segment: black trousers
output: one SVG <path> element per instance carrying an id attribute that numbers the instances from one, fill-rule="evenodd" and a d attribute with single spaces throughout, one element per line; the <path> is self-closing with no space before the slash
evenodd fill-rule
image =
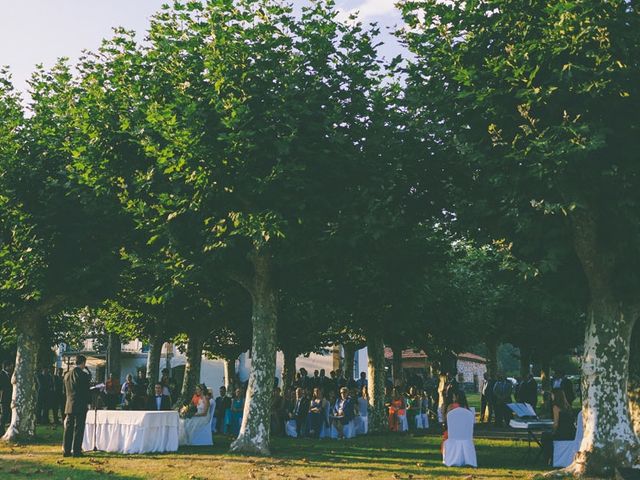
<path id="1" fill-rule="evenodd" d="M 494 415 L 494 403 L 493 399 L 487 396 L 483 395 L 482 394 L 481 399 L 480 422 L 485 420 L 485 411 L 487 415 L 486 417 L 486 421 L 489 423 Z"/>
<path id="2" fill-rule="evenodd" d="M 11 408 L 10 404 L 0 404 L 0 436 L 4 435 L 5 431 L 5 426 L 10 423 L 11 417 Z"/>
<path id="3" fill-rule="evenodd" d="M 78 454 L 82 453 L 82 445 L 85 427 L 87 413 L 86 411 L 82 413 L 72 414 L 66 414 L 64 425 L 63 446 L 65 454 Z"/>

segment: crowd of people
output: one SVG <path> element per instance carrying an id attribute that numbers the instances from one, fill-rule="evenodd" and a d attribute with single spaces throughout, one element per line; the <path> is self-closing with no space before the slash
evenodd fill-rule
<path id="1" fill-rule="evenodd" d="M 512 414 L 507 405 L 514 402 L 528 404 L 543 417 L 552 416 L 552 390 L 562 390 L 569 405 L 571 405 L 576 397 L 576 392 L 572 383 L 562 370 L 556 370 L 550 383 L 550 388 L 542 391 L 543 404 L 538 408 L 539 386 L 533 375 L 529 374 L 522 379 L 518 378 L 513 382 L 500 372 L 495 378 L 486 373 L 480 387 L 481 398 L 480 421 L 489 423 L 494 422 L 496 426 L 503 427 L 508 426 Z"/>
<path id="2" fill-rule="evenodd" d="M 292 435 L 285 429 L 288 422 L 295 426 L 295 436 L 318 438 L 331 427 L 335 428 L 338 438 L 344 437 L 344 427 L 357 417 L 367 418 L 369 409 L 368 382 L 365 372 L 361 373 L 359 379 L 347 378 L 341 371 L 332 371 L 327 377 L 324 370 L 316 370 L 312 376 L 302 367 L 290 385 L 285 385 L 283 390 L 276 386 L 271 408 L 272 432 L 281 435 Z M 420 415 L 435 416 L 434 406 L 437 406 L 437 388 L 429 382 L 413 380 L 405 386 L 388 384 L 385 393 L 385 403 L 390 431 L 417 431 L 423 425 L 415 420 Z"/>

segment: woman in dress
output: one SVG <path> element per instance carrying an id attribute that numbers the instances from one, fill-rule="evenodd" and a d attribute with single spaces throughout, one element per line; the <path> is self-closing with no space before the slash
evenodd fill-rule
<path id="1" fill-rule="evenodd" d="M 245 400 L 245 396 L 243 390 L 238 387 L 235 391 L 232 401 L 230 412 L 229 433 L 238 436 L 242 420 L 243 413 Z"/>
<path id="2" fill-rule="evenodd" d="M 554 388 L 551 393 L 551 397 L 553 418 L 553 428 L 552 432 L 544 432 L 541 439 L 543 454 L 546 461 L 550 464 L 553 457 L 553 442 L 557 440 L 574 440 L 576 433 L 575 419 L 570 405 L 562 388 Z"/>
<path id="3" fill-rule="evenodd" d="M 444 443 L 448 438 L 448 428 L 446 424 L 446 415 L 453 410 L 458 408 L 462 408 L 469 409 L 468 403 L 465 392 L 461 390 L 455 389 L 450 392 L 450 402 L 446 407 L 445 422 L 445 428 L 443 431 L 443 437 L 441 447 L 442 452 L 444 447 Z"/>
<path id="4" fill-rule="evenodd" d="M 407 415 L 408 426 L 410 431 L 415 431 L 417 427 L 416 426 L 416 417 L 420 414 L 421 402 L 420 404 L 421 399 L 417 392 L 416 388 L 413 386 L 411 386 L 408 393 L 406 397 Z"/>
<path id="5" fill-rule="evenodd" d="M 205 426 L 211 421 L 210 416 L 210 403 L 207 394 L 207 387 L 203 384 L 196 386 L 195 393 L 192 398 L 190 403 L 195 407 L 196 411 L 192 418 L 181 418 L 179 424 L 179 445 L 189 445 L 194 434 Z"/>
<path id="6" fill-rule="evenodd" d="M 397 388 L 394 388 L 392 392 L 392 398 L 390 404 L 388 408 L 389 414 L 388 422 L 390 431 L 394 431 L 396 432 L 400 430 L 400 418 L 406 414 L 406 407 L 405 402 L 403 396 L 399 392 Z"/>
<path id="7" fill-rule="evenodd" d="M 319 438 L 321 433 L 322 426 L 325 425 L 327 419 L 328 401 L 323 397 L 321 389 L 318 387 L 313 388 L 313 396 L 309 406 L 308 421 L 309 428 L 308 429 L 308 435 L 313 438 Z"/>

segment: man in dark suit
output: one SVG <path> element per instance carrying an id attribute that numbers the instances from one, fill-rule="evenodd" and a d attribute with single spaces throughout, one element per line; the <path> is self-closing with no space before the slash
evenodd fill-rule
<path id="1" fill-rule="evenodd" d="M 310 400 L 306 397 L 305 392 L 302 388 L 298 387 L 295 392 L 296 398 L 288 418 L 295 420 L 296 424 L 296 430 L 299 438 L 303 432 L 309 410 Z"/>
<path id="2" fill-rule="evenodd" d="M 11 422 L 11 402 L 13 390 L 11 382 L 12 370 L 10 361 L 4 361 L 0 373 L 0 436 L 4 434 L 6 425 Z"/>
<path id="3" fill-rule="evenodd" d="M 224 432 L 224 422 L 226 411 L 231 408 L 231 398 L 227 396 L 227 391 L 225 386 L 221 386 L 219 390 L 220 396 L 215 399 L 214 414 L 216 421 L 216 428 L 217 432 L 222 433 Z"/>
<path id="4" fill-rule="evenodd" d="M 555 371 L 555 375 L 552 384 L 552 389 L 562 389 L 569 404 L 571 406 L 576 396 L 575 394 L 575 390 L 571 381 L 571 380 L 566 377 L 564 371 L 558 369 Z"/>
<path id="5" fill-rule="evenodd" d="M 171 410 L 171 404 L 170 397 L 166 395 L 163 395 L 163 386 L 161 382 L 157 382 L 154 387 L 154 396 L 149 397 L 146 404 L 146 410 L 159 411 L 166 411 Z"/>
<path id="6" fill-rule="evenodd" d="M 528 374 L 527 378 L 522 382 L 518 392 L 518 401 L 522 403 L 527 403 L 531 405 L 534 410 L 537 408 L 537 383 L 534 378 L 532 374 Z"/>
<path id="7" fill-rule="evenodd" d="M 65 416 L 63 442 L 63 455 L 66 457 L 73 455 L 75 457 L 82 456 L 82 446 L 87 412 L 90 399 L 90 375 L 86 368 L 86 358 L 82 355 L 76 356 L 76 367 L 68 372 L 64 378 L 64 384 L 66 395 Z"/>

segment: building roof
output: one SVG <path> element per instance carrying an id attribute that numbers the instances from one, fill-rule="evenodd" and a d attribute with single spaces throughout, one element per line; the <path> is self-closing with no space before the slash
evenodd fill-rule
<path id="1" fill-rule="evenodd" d="M 408 349 L 402 351 L 402 360 L 417 359 L 427 359 L 428 355 L 424 351 L 420 350 Z M 479 355 L 468 352 L 462 352 L 457 355 L 458 360 L 470 361 L 478 363 L 487 363 L 487 359 Z M 389 360 L 393 360 L 393 350 L 389 347 L 385 347 L 385 359 Z"/>

